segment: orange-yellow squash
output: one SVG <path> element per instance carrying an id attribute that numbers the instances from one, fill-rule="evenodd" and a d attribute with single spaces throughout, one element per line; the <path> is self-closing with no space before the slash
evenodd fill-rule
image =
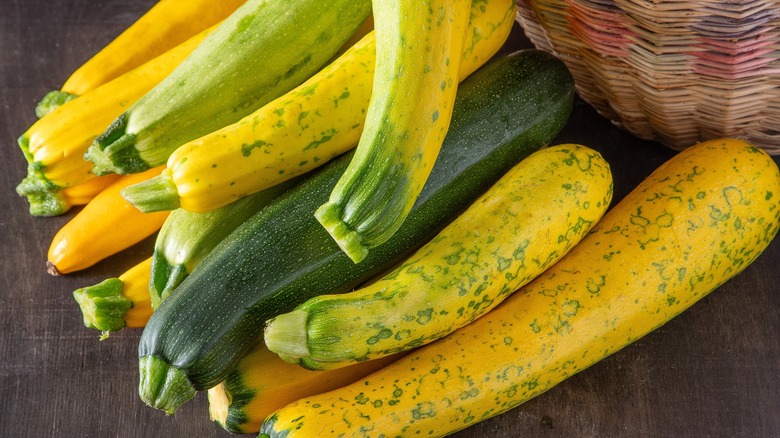
<path id="1" fill-rule="evenodd" d="M 158 175 L 164 167 L 158 167 L 142 173 L 122 177 L 104 190 L 87 204 L 83 209 L 59 230 L 53 239 L 48 252 L 47 270 L 51 275 L 66 274 L 87 268 L 109 256 L 129 247 L 151 235 L 160 229 L 169 212 L 143 214 L 122 198 L 120 192 L 127 186 Z"/>

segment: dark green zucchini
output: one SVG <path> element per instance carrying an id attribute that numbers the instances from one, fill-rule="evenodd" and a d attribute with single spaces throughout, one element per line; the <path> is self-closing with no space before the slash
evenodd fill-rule
<path id="1" fill-rule="evenodd" d="M 519 161 L 548 143 L 564 125 L 569 115 L 574 94 L 572 79 L 562 63 L 550 55 L 532 49 L 491 62 L 461 84 L 448 134 L 425 186 L 404 223 L 391 240 L 373 249 L 360 264 L 353 263 L 314 218 L 313 212 L 324 202 L 349 163 L 349 155 L 336 160 L 294 188 L 252 217 L 224 240 L 155 312 L 144 330 L 139 346 L 140 396 L 149 405 L 172 413 L 198 390 L 208 389 L 222 381 L 244 354 L 261 340 L 265 321 L 317 295 L 346 292 L 395 264 L 434 235 Z"/>

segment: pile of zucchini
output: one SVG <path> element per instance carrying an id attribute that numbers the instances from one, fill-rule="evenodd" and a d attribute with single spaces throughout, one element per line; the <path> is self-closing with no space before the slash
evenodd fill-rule
<path id="1" fill-rule="evenodd" d="M 270 0 L 223 1 L 163 0 L 38 104 L 39 119 L 19 140 L 29 171 L 16 190 L 28 199 L 32 215 L 51 216 L 85 205 L 54 237 L 46 265 L 53 276 L 79 271 L 156 233 L 154 253 L 123 274 L 73 292 L 87 326 L 108 334 L 127 327 L 144 327 L 139 343 L 140 397 L 146 404 L 172 414 L 199 391 L 208 391 L 211 418 L 233 433 L 259 433 L 263 437 L 445 435 L 511 409 L 655 329 L 749 265 L 773 239 L 780 223 L 780 170 L 763 151 L 742 141 L 726 139 L 697 144 L 672 159 L 609 211 L 613 190 L 610 166 L 596 150 L 573 144 L 546 147 L 564 126 L 572 107 L 575 85 L 563 64 L 552 55 L 531 49 L 492 59 L 507 38 L 515 17 L 515 0 L 278 1 Z"/>

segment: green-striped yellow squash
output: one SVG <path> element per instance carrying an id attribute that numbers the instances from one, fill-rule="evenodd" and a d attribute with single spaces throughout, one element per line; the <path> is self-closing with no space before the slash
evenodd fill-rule
<path id="1" fill-rule="evenodd" d="M 328 201 L 315 212 L 315 216 L 346 254 L 356 263 L 364 259 L 369 250 L 387 241 L 402 224 L 420 192 L 433 166 L 449 126 L 458 84 L 458 70 L 469 16 L 470 0 L 395 0 L 372 2 L 376 36 L 376 65 L 372 95 L 366 114 L 365 127 L 349 167 L 331 193 Z"/>
<path id="2" fill-rule="evenodd" d="M 372 31 L 331 64 L 298 87 L 237 122 L 181 146 L 168 158 L 166 171 L 159 177 L 127 189 L 124 196 L 142 211 L 179 208 L 194 212 L 209 211 L 252 193 L 311 170 L 354 147 L 359 140 L 371 96 L 376 59 L 375 38 Z M 463 49 L 458 80 L 463 80 L 497 52 L 508 36 L 514 22 L 515 0 L 483 0 L 473 2 L 467 36 L 467 43 Z"/>
<path id="3" fill-rule="evenodd" d="M 658 169 L 610 211 L 584 240 L 558 263 L 485 316 L 445 338 L 419 350 L 359 382 L 319 396 L 302 399 L 278 411 L 263 423 L 261 437 L 348 436 L 443 436 L 513 408 L 633 342 L 676 316 L 754 261 L 777 233 L 780 216 L 780 173 L 774 161 L 760 149 L 739 140 L 718 140 L 702 143 L 679 154 Z"/>
<path id="4" fill-rule="evenodd" d="M 597 151 L 579 145 L 561 145 L 536 152 L 518 164 L 432 240 L 384 278 L 352 293 L 315 297 L 298 306 L 294 311 L 280 315 L 270 321 L 265 332 L 265 344 L 285 360 L 313 369 L 330 369 L 389 355 L 428 344 L 471 322 L 497 305 L 521 286 L 537 276 L 563 256 L 600 220 L 612 198 L 612 176 L 608 165 Z"/>

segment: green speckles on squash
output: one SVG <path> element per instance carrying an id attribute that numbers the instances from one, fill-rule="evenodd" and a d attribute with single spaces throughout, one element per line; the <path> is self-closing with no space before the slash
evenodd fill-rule
<path id="1" fill-rule="evenodd" d="M 268 143 L 262 140 L 258 140 L 250 144 L 242 144 L 241 149 L 242 155 L 245 157 L 249 157 L 254 149 L 260 147 L 264 147 L 269 145 Z"/>

